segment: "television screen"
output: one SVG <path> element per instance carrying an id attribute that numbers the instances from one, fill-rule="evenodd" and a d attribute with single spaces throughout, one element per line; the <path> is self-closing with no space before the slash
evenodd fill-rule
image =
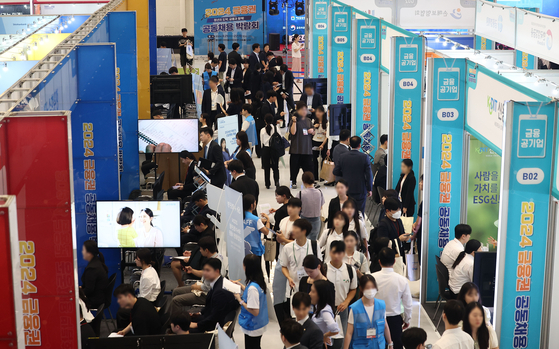
<path id="1" fill-rule="evenodd" d="M 102 248 L 147 248 L 158 247 L 175 248 L 180 246 L 180 201 L 97 201 L 97 236 L 98 246 Z"/>
<path id="2" fill-rule="evenodd" d="M 166 119 L 164 120 L 150 119 L 138 121 L 138 130 L 139 152 L 151 153 L 155 152 L 174 153 L 178 153 L 184 150 L 192 152 L 198 152 L 199 142 L 199 134 L 198 119 Z"/>

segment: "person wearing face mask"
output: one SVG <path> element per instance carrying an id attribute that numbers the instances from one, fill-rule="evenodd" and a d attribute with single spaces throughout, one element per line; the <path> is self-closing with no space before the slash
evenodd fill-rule
<path id="1" fill-rule="evenodd" d="M 363 293 L 363 297 L 351 305 L 348 320 L 348 325 L 344 343 L 344 349 L 354 349 L 369 348 L 373 349 L 392 348 L 394 345 L 391 338 L 390 332 L 386 318 L 386 307 L 384 301 L 375 298 L 378 290 L 376 280 L 372 275 L 366 274 L 361 277 L 359 282 Z"/>
<path id="2" fill-rule="evenodd" d="M 379 223 L 377 230 L 377 238 L 385 237 L 392 241 L 392 247 L 396 254 L 403 255 L 403 246 L 402 241 L 408 241 L 409 235 L 405 234 L 403 224 L 400 218 L 402 213 L 400 203 L 397 199 L 391 198 L 387 198 L 384 203 L 386 215 Z"/>
<path id="3" fill-rule="evenodd" d="M 410 324 L 412 313 L 412 297 L 407 279 L 403 276 L 396 274 L 393 269 L 395 261 L 395 254 L 393 250 L 385 247 L 379 252 L 379 261 L 382 267 L 381 271 L 371 274 L 376 279 L 379 291 L 376 298 L 383 300 L 386 306 L 386 319 L 394 345 L 394 349 L 403 349 L 402 336 L 402 330 L 408 328 Z M 402 315 L 401 307 L 402 303 L 404 307 L 404 312 Z"/>

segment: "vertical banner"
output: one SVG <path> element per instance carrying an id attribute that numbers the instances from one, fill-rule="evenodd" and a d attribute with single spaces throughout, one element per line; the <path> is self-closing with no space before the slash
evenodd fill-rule
<path id="1" fill-rule="evenodd" d="M 494 43 L 492 40 L 479 36 L 475 35 L 475 49 L 478 50 L 493 50 L 494 48 Z"/>
<path id="2" fill-rule="evenodd" d="M 501 186 L 502 197 L 500 209 L 501 214 L 500 221 L 496 284 L 497 306 L 495 310 L 497 329 L 500 329 L 500 348 L 540 348 L 542 321 L 544 286 L 546 275 L 546 253 L 548 238 L 548 227 L 551 177 L 553 157 L 556 103 L 538 102 L 511 102 L 507 103 L 506 127 L 504 132 L 503 171 Z"/>
<path id="3" fill-rule="evenodd" d="M 462 179 L 465 96 L 466 59 L 434 58 L 428 60 L 428 104 L 431 110 L 426 116 L 426 128 L 431 125 L 431 137 L 426 136 L 426 158 L 425 163 L 429 168 L 425 178 L 429 183 L 429 188 L 426 212 L 428 235 L 428 256 L 438 255 L 453 236 L 454 227 L 460 223 Z M 437 300 L 438 292 L 438 286 L 434 259 L 427 258 L 428 269 L 427 280 L 427 301 Z"/>
<path id="4" fill-rule="evenodd" d="M 220 146 L 223 140 L 227 141 L 226 142 L 226 146 L 230 154 L 235 150 L 237 146 L 236 139 L 236 134 L 239 132 L 238 127 L 238 115 L 233 115 L 229 116 L 218 118 L 218 139 Z"/>
<path id="5" fill-rule="evenodd" d="M 327 47 L 328 41 L 327 37 L 329 32 L 328 25 L 328 18 L 329 4 L 330 0 L 313 0 L 312 9 L 313 9 L 312 18 L 313 27 L 312 30 L 312 48 L 311 52 L 306 52 L 306 54 L 312 54 L 311 72 L 313 74 L 309 77 L 316 78 L 328 78 L 327 65 L 328 56 L 327 53 Z"/>
<path id="6" fill-rule="evenodd" d="M 405 159 L 411 159 L 414 164 L 413 168 L 418 177 L 420 170 L 420 162 L 422 154 L 421 131 L 422 106 L 424 73 L 424 36 L 411 38 L 407 37 L 392 37 L 392 58 L 390 70 L 391 84 L 391 103 L 389 127 L 389 139 L 391 151 L 391 155 L 388 160 L 389 164 L 389 172 L 388 185 L 393 188 L 399 181 L 401 161 Z M 420 186 L 416 186 L 415 193 L 416 198 Z"/>
<path id="7" fill-rule="evenodd" d="M 351 72 L 351 41 L 352 7 L 344 5 L 339 5 L 333 0 L 330 7 L 331 18 L 328 37 L 329 47 L 329 62 L 330 72 L 328 82 L 330 94 L 328 100 L 332 104 L 348 104 L 350 100 Z"/>
<path id="8" fill-rule="evenodd" d="M 244 279 L 243 264 L 243 260 L 245 255 L 244 238 L 244 232 L 242 194 L 234 190 L 227 186 L 224 187 L 226 205 L 226 209 L 227 253 L 229 268 L 229 275 L 230 279 L 235 280 Z"/>
<path id="9" fill-rule="evenodd" d="M 360 135 L 363 141 L 361 148 L 363 152 L 374 155 L 378 142 L 379 124 L 380 64 L 380 19 L 373 17 L 365 19 L 354 19 L 355 24 L 354 27 L 352 47 L 355 51 L 354 58 L 352 65 L 356 72 L 356 82 L 351 90 L 353 106 L 352 111 L 355 122 L 355 134 Z"/>
<path id="10" fill-rule="evenodd" d="M 537 61 L 535 57 L 534 56 L 527 53 L 519 50 L 515 50 L 515 64 L 517 67 L 521 67 L 523 69 L 528 70 L 537 69 Z"/>

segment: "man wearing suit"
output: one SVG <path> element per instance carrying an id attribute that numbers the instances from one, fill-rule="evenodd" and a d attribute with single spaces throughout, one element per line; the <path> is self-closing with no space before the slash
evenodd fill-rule
<path id="1" fill-rule="evenodd" d="M 261 65 L 260 50 L 260 46 L 258 43 L 254 43 L 252 46 L 253 51 L 251 55 L 249 57 L 249 66 L 252 71 L 256 70 L 257 66 L 257 65 Z"/>
<path id="2" fill-rule="evenodd" d="M 201 333 L 214 330 L 218 322 L 223 326 L 227 315 L 231 312 L 237 309 L 239 305 L 232 293 L 223 289 L 223 278 L 220 273 L 222 266 L 221 260 L 217 258 L 210 258 L 203 263 L 203 268 L 202 273 L 205 280 L 210 282 L 211 289 L 207 294 L 205 307 L 199 315 L 194 314 L 190 327 L 190 333 Z"/>
<path id="3" fill-rule="evenodd" d="M 301 344 L 301 338 L 304 332 L 303 326 L 291 318 L 283 321 L 280 325 L 280 331 L 282 343 L 284 344 L 284 349 L 307 349 L 307 347 Z M 324 348 L 324 343 L 321 347 Z"/>
<path id="4" fill-rule="evenodd" d="M 243 73 L 242 87 L 245 92 L 245 99 L 251 99 L 252 83 L 252 76 L 253 72 L 249 67 L 249 62 L 246 58 L 243 61 L 243 68 L 242 75 Z"/>
<path id="5" fill-rule="evenodd" d="M 256 127 L 258 143 L 256 146 L 256 152 L 258 156 L 260 156 L 261 146 L 261 142 L 260 137 L 261 131 L 265 126 L 265 116 L 269 113 L 277 120 L 285 114 L 278 112 L 278 108 L 276 108 L 277 94 L 275 91 L 272 90 L 267 92 L 268 99 L 263 101 L 260 109 L 260 113 L 256 117 Z"/>
<path id="6" fill-rule="evenodd" d="M 242 88 L 242 84 L 243 76 L 242 68 L 238 67 L 239 64 L 240 66 L 241 61 L 230 60 L 229 63 L 229 68 L 226 74 L 226 79 L 230 88 L 232 89 L 235 88 Z"/>
<path id="7" fill-rule="evenodd" d="M 187 172 L 184 183 L 176 183 L 177 189 L 172 189 L 172 188 L 168 190 L 168 196 L 169 200 L 175 200 L 184 199 L 192 194 L 196 187 L 193 180 L 195 173 L 194 168 L 195 156 L 191 152 L 187 151 L 181 151 L 179 155 L 180 161 L 187 166 Z"/>
<path id="8" fill-rule="evenodd" d="M 332 160 L 333 160 L 335 164 L 342 158 L 345 153 L 349 152 L 349 145 L 350 131 L 346 129 L 340 131 L 339 138 L 339 144 L 338 144 L 333 148 L 332 155 Z M 336 181 L 337 181 L 343 177 L 337 176 L 336 177 Z"/>
<path id="9" fill-rule="evenodd" d="M 364 213 L 366 198 L 372 195 L 372 175 L 370 163 L 368 156 L 360 151 L 361 143 L 361 138 L 357 136 L 350 137 L 350 144 L 351 150 L 345 154 L 342 155 L 338 162 L 335 163 L 333 174 L 341 177 L 349 183 L 348 195 L 352 197 L 355 200 L 360 211 Z"/>
<path id="10" fill-rule="evenodd" d="M 204 168 L 203 170 L 210 179 L 212 185 L 222 188 L 226 180 L 226 175 L 224 163 L 222 150 L 218 143 L 212 140 L 213 136 L 213 129 L 205 127 L 200 130 L 200 139 L 203 145 L 203 158 L 208 160 L 211 164 L 211 168 Z"/>
<path id="11" fill-rule="evenodd" d="M 310 84 L 306 84 L 304 88 L 304 94 L 301 95 L 300 101 L 304 102 L 307 105 L 309 114 L 311 114 L 314 118 L 316 108 L 320 106 L 323 106 L 323 103 L 322 98 L 320 94 L 315 94 L 313 86 Z"/>
<path id="12" fill-rule="evenodd" d="M 244 197 L 244 195 L 249 194 L 253 195 L 256 199 L 256 203 L 258 203 L 259 191 L 259 187 L 257 182 L 251 178 L 247 177 L 244 172 L 244 168 L 243 163 L 239 160 L 232 160 L 228 165 L 228 169 L 231 173 L 231 175 L 234 179 L 230 185 L 230 188 L 242 193 Z"/>
<path id="13" fill-rule="evenodd" d="M 216 116 L 221 113 L 221 109 L 220 105 L 223 105 L 225 102 L 225 94 L 223 88 L 219 85 L 219 81 L 216 76 L 212 76 L 209 80 L 210 89 L 204 91 L 203 95 L 202 104 L 202 113 L 207 114 L 207 124 L 210 129 L 213 129 L 213 125 L 216 120 Z"/>
<path id="14" fill-rule="evenodd" d="M 300 344 L 309 349 L 324 349 L 323 338 L 323 334 L 321 330 L 308 315 L 311 308 L 311 299 L 308 293 L 302 292 L 298 292 L 293 295 L 291 299 L 294 313 L 296 317 L 296 322 L 303 326 L 303 333 L 300 339 Z"/>
<path id="15" fill-rule="evenodd" d="M 236 62 L 241 62 L 241 56 L 238 52 L 240 45 L 236 42 L 232 44 L 232 50 L 233 51 L 229 52 L 228 57 L 227 56 L 229 63 L 232 59 L 233 60 Z"/>
<path id="16" fill-rule="evenodd" d="M 280 90 L 280 94 L 282 98 L 280 105 L 282 106 L 281 110 L 283 110 L 283 100 L 287 101 L 288 108 L 293 109 L 294 107 L 293 94 L 293 90 L 294 80 L 293 73 L 289 70 L 287 65 L 283 64 L 280 68 L 278 75 L 278 82 L 283 86 Z"/>

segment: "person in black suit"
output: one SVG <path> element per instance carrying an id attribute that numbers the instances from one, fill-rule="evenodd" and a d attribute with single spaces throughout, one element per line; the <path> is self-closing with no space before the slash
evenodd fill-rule
<path id="1" fill-rule="evenodd" d="M 249 65 L 251 70 L 256 70 L 257 65 L 262 65 L 260 55 L 260 44 L 256 43 L 255 42 L 252 46 L 253 51 L 249 57 Z"/>
<path id="2" fill-rule="evenodd" d="M 300 344 L 309 349 L 324 349 L 323 336 L 323 332 L 314 322 L 309 316 L 309 314 L 311 307 L 311 299 L 308 293 L 300 292 L 296 292 L 291 298 L 294 313 L 296 317 L 296 322 L 302 325 L 303 331 L 304 331 L 300 339 Z"/>
<path id="3" fill-rule="evenodd" d="M 179 156 L 181 163 L 187 165 L 187 173 L 185 178 L 184 183 L 176 183 L 175 186 L 179 188 L 175 189 L 172 188 L 168 190 L 168 200 L 175 200 L 184 199 L 191 195 L 196 188 L 194 181 L 195 173 L 194 169 L 196 158 L 191 152 L 187 151 L 181 151 Z"/>
<path id="4" fill-rule="evenodd" d="M 246 58 L 243 61 L 243 68 L 242 72 L 243 76 L 242 85 L 243 90 L 245 91 L 244 96 L 245 99 L 251 99 L 252 87 L 252 83 L 253 79 L 252 77 L 253 71 L 249 66 L 249 62 Z"/>
<path id="5" fill-rule="evenodd" d="M 275 73 L 276 70 L 274 68 L 278 65 L 274 54 L 271 50 L 266 53 L 266 57 L 268 62 L 267 70 Z"/>
<path id="6" fill-rule="evenodd" d="M 284 349 L 288 348 L 291 349 L 307 349 L 307 346 L 302 345 L 301 341 L 304 331 L 303 326 L 299 323 L 292 319 L 288 319 L 283 321 L 280 325 L 280 331 L 282 343 L 284 344 Z M 324 348 L 324 343 L 322 347 Z"/>
<path id="7" fill-rule="evenodd" d="M 274 123 L 276 123 L 280 116 L 278 115 L 284 116 L 278 110 L 276 106 L 277 98 L 277 94 L 274 90 L 270 90 L 266 92 L 267 98 L 262 102 L 262 106 L 260 108 L 260 112 L 256 114 L 256 118 L 255 123 L 258 142 L 256 146 L 256 153 L 259 158 L 261 155 L 261 130 L 266 126 L 265 117 L 267 114 L 271 114 L 274 118 Z"/>
<path id="8" fill-rule="evenodd" d="M 212 76 L 209 80 L 210 89 L 203 91 L 202 108 L 202 113 L 208 114 L 207 121 L 208 128 L 213 129 L 213 125 L 216 120 L 216 116 L 221 112 L 221 106 L 223 106 L 225 102 L 225 93 L 223 89 L 219 84 L 219 80 L 216 76 Z"/>
<path id="9" fill-rule="evenodd" d="M 217 258 L 210 258 L 204 262 L 202 271 L 204 279 L 213 285 L 207 295 L 205 308 L 199 314 L 194 314 L 190 325 L 191 333 L 202 333 L 206 331 L 214 331 L 218 322 L 223 327 L 226 316 L 238 308 L 239 304 L 232 293 L 223 289 L 223 278 L 220 273 L 222 266 L 222 262 Z"/>
<path id="10" fill-rule="evenodd" d="M 213 134 L 213 130 L 210 128 L 202 128 L 200 135 L 200 139 L 203 145 L 203 158 L 208 160 L 212 164 L 210 168 L 203 168 L 203 170 L 210 179 L 212 185 L 222 188 L 225 183 L 227 177 L 226 175 L 225 168 L 221 146 L 216 142 L 212 140 Z"/>
<path id="11" fill-rule="evenodd" d="M 306 84 L 304 88 L 304 92 L 301 96 L 300 101 L 304 102 L 307 105 L 309 114 L 311 114 L 314 119 L 316 107 L 323 106 L 323 103 L 322 98 L 320 94 L 315 94 L 314 87 L 310 84 Z"/>
<path id="12" fill-rule="evenodd" d="M 240 62 L 242 57 L 241 56 L 238 52 L 240 45 L 236 42 L 232 44 L 232 50 L 233 51 L 229 52 L 228 57 L 227 56 L 229 63 L 232 59 L 233 60 L 237 62 Z"/>
<path id="13" fill-rule="evenodd" d="M 265 70 L 267 69 L 268 65 L 267 53 L 270 51 L 270 47 L 268 43 L 265 43 L 263 46 L 262 50 L 260 51 L 259 56 L 262 68 Z"/>
<path id="14" fill-rule="evenodd" d="M 333 174 L 341 177 L 350 183 L 348 193 L 356 202 L 360 211 L 364 213 L 366 198 L 372 195 L 372 176 L 371 165 L 368 156 L 360 151 L 361 143 L 361 138 L 357 136 L 350 137 L 350 146 L 351 150 L 343 155 L 336 163 Z"/>
<path id="15" fill-rule="evenodd" d="M 81 279 L 82 283 L 81 288 L 86 297 L 86 304 L 89 309 L 96 309 L 106 301 L 106 292 L 109 284 L 108 275 L 108 268 L 104 262 L 104 257 L 97 247 L 97 242 L 92 240 L 86 240 L 83 245 L 82 250 L 82 255 L 84 260 L 89 261 L 82 275 Z"/>
<path id="16" fill-rule="evenodd" d="M 333 227 L 333 220 L 336 213 L 342 210 L 342 206 L 350 197 L 346 194 L 349 188 L 349 184 L 341 177 L 336 183 L 335 187 L 337 194 L 337 196 L 331 199 L 328 207 L 327 226 L 329 229 Z"/>
<path id="17" fill-rule="evenodd" d="M 282 96 L 282 101 L 280 104 L 281 107 L 280 110 L 283 111 L 283 100 L 287 101 L 288 108 L 292 109 L 294 108 L 293 93 L 294 78 L 293 73 L 289 70 L 287 64 L 282 64 L 280 70 L 277 76 L 279 84 L 281 84 L 281 87 L 279 91 L 281 98 Z"/>
<path id="18" fill-rule="evenodd" d="M 402 215 L 408 217 L 412 217 L 415 212 L 415 194 L 416 180 L 413 169 L 413 161 L 410 159 L 403 159 L 401 163 L 401 174 L 398 182 L 395 189 L 399 194 L 402 205 Z"/>
<path id="19" fill-rule="evenodd" d="M 387 238 L 392 241 L 392 249 L 398 254 L 403 255 L 403 242 L 408 240 L 409 236 L 405 234 L 403 224 L 400 218 L 401 214 L 400 202 L 396 198 L 389 197 L 384 201 L 384 205 L 386 216 L 380 220 L 379 224 L 376 230 L 376 238 Z"/>
<path id="20" fill-rule="evenodd" d="M 229 60 L 229 69 L 227 70 L 226 77 L 227 82 L 230 89 L 237 88 L 242 88 L 242 84 L 243 76 L 242 68 L 239 67 L 241 60 L 237 61 L 233 60 Z"/>
<path id="21" fill-rule="evenodd" d="M 158 313 L 153 303 L 142 297 L 138 298 L 136 297 L 134 287 L 130 284 L 121 284 L 115 289 L 114 294 L 121 308 L 130 310 L 130 321 L 124 329 L 118 332 L 118 334 L 123 335 L 143 336 L 160 334 L 161 330 L 161 326 Z"/>
<path id="22" fill-rule="evenodd" d="M 253 71 L 251 71 L 251 96 L 253 100 L 253 103 L 256 98 L 256 95 L 259 91 L 262 95 L 263 94 L 262 89 L 263 78 L 264 76 L 262 67 L 258 66 L 257 65 L 257 69 Z"/>
<path id="23" fill-rule="evenodd" d="M 259 187 L 257 182 L 253 179 L 245 175 L 243 163 L 239 160 L 233 160 L 228 164 L 228 168 L 231 174 L 234 179 L 231 184 L 230 188 L 242 193 L 244 197 L 244 195 L 250 194 L 254 196 L 256 200 L 256 203 L 258 203 L 259 191 Z"/>

